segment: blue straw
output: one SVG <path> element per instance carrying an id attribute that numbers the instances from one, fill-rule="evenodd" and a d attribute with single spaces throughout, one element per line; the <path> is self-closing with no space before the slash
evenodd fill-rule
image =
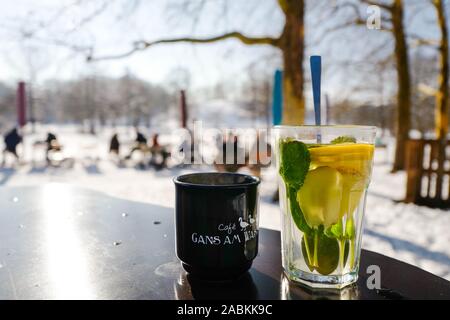
<path id="1" fill-rule="evenodd" d="M 280 125 L 282 122 L 282 71 L 280 70 L 276 70 L 274 76 L 273 97 L 272 111 L 273 117 L 273 125 Z"/>
<path id="2" fill-rule="evenodd" d="M 315 124 L 320 127 L 321 123 L 321 56 L 311 56 L 310 61 L 312 81 L 313 97 L 315 116 Z M 317 136 L 318 143 L 322 142 L 321 141 L 320 132 Z"/>

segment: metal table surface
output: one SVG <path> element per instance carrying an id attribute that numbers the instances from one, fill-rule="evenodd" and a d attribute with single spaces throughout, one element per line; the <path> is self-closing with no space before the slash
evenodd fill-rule
<path id="1" fill-rule="evenodd" d="M 101 193 L 60 184 L 48 184 L 41 187 L 0 188 L 0 299 L 324 299 L 450 299 L 450 282 L 410 265 L 376 253 L 363 250 L 361 261 L 360 276 L 357 284 L 340 291 L 311 290 L 289 283 L 282 274 L 279 231 L 260 229 L 259 254 L 249 272 L 237 282 L 225 284 L 210 284 L 197 281 L 186 275 L 175 256 L 174 241 L 173 209 L 115 198 Z M 382 290 L 368 290 L 366 283 L 368 265 L 378 265 L 381 269 Z"/>

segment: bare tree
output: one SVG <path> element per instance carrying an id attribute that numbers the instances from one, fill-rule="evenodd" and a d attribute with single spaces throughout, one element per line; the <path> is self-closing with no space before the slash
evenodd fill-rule
<path id="1" fill-rule="evenodd" d="M 404 8 L 402 0 L 394 0 L 390 6 L 384 6 L 385 10 L 388 10 L 391 16 L 392 26 L 392 32 L 395 39 L 395 51 L 398 86 L 397 99 L 396 143 L 395 156 L 392 171 L 404 170 L 405 166 L 406 142 L 409 137 L 409 132 L 411 124 L 410 108 L 411 106 L 411 85 L 409 65 L 408 48 L 406 39 L 406 35 L 404 27 Z"/>
<path id="2" fill-rule="evenodd" d="M 93 126 L 98 123 L 102 125 L 109 123 L 116 124 L 124 121 L 129 124 L 139 125 L 143 119 L 148 126 L 152 116 L 161 112 L 167 112 L 169 103 L 169 95 L 164 87 L 157 86 L 132 76 L 124 77 L 117 79 L 95 75 L 72 81 L 52 81 L 48 86 L 46 92 L 42 99 L 42 104 L 48 106 L 46 110 L 46 121 L 59 120 L 72 121 L 80 123 L 88 121 Z M 123 85 L 125 80 L 128 85 Z"/>
<path id="3" fill-rule="evenodd" d="M 144 50 L 156 45 L 184 42 L 199 44 L 210 43 L 230 39 L 236 39 L 247 45 L 268 45 L 279 49 L 282 53 L 283 59 L 284 77 L 283 82 L 284 98 L 283 121 L 286 124 L 302 124 L 304 121 L 304 95 L 303 91 L 304 81 L 303 65 L 304 51 L 304 24 L 305 0 L 277 0 L 278 5 L 284 15 L 285 21 L 284 27 L 279 37 L 254 37 L 248 36 L 238 31 L 228 32 L 217 36 L 205 38 L 185 37 L 162 39 L 152 41 L 140 40 L 135 42 L 130 50 L 121 54 L 105 56 L 98 56 L 90 55 L 88 58 L 89 61 L 105 59 L 114 59 L 127 57 L 138 51 Z"/>
<path id="4" fill-rule="evenodd" d="M 437 21 L 441 35 L 441 39 L 438 50 L 439 52 L 439 63 L 440 71 L 438 79 L 438 89 L 436 93 L 436 132 L 439 142 L 438 165 L 438 169 L 436 185 L 436 195 L 442 195 L 442 184 L 444 177 L 444 164 L 446 156 L 446 150 L 448 127 L 448 114 L 449 110 L 448 106 L 449 92 L 449 55 L 447 21 L 444 2 L 443 0 L 433 0 L 432 3 L 435 9 L 438 18 Z"/>
<path id="5" fill-rule="evenodd" d="M 449 101 L 449 43 L 447 25 L 447 20 L 445 6 L 443 0 L 431 0 L 436 11 L 438 24 L 441 35 L 441 39 L 438 50 L 439 50 L 439 63 L 440 71 L 438 81 L 438 90 L 436 94 L 436 130 L 437 138 L 446 141 L 446 138 L 448 130 L 448 115 L 449 109 L 448 105 Z"/>
<path id="6" fill-rule="evenodd" d="M 345 22 L 342 26 L 346 26 L 359 25 L 367 27 L 367 21 L 361 17 L 360 10 L 360 5 L 366 6 L 377 6 L 382 12 L 381 18 L 382 22 L 382 30 L 390 32 L 394 40 L 394 54 L 396 63 L 397 81 L 398 85 L 397 96 L 396 121 L 396 143 L 395 156 L 392 171 L 404 170 L 405 166 L 405 150 L 406 142 L 409 137 L 409 131 L 411 127 L 411 88 L 410 65 L 409 61 L 407 37 L 404 24 L 404 0 L 390 0 L 389 2 L 377 0 L 359 0 L 355 1 L 345 1 L 336 7 L 348 7 L 353 8 L 355 15 L 353 20 Z"/>

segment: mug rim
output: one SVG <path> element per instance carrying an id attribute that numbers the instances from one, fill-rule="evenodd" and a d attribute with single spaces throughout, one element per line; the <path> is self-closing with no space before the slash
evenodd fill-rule
<path id="1" fill-rule="evenodd" d="M 183 174 L 173 178 L 173 182 L 177 185 L 185 187 L 200 188 L 218 189 L 225 188 L 229 189 L 230 188 L 239 188 L 259 185 L 261 181 L 259 177 L 247 174 L 226 172 L 199 172 L 193 173 Z M 239 176 L 249 178 L 253 181 L 236 184 L 214 184 L 196 183 L 183 181 L 179 180 L 190 176 L 197 176 L 199 175 L 218 175 Z"/>

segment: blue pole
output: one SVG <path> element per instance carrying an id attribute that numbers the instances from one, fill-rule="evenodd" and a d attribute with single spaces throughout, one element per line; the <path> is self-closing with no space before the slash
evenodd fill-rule
<path id="1" fill-rule="evenodd" d="M 283 75 L 281 70 L 276 70 L 274 75 L 273 96 L 272 112 L 273 120 L 273 125 L 280 125 L 282 122 L 282 107 L 283 109 L 282 100 L 283 100 L 282 93 L 282 79 Z"/>

